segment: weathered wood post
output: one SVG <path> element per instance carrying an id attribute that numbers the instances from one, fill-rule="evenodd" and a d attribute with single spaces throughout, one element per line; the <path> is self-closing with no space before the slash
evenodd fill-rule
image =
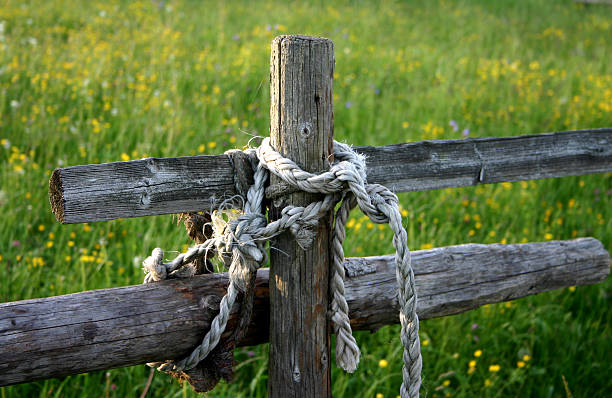
<path id="1" fill-rule="evenodd" d="M 291 234 L 286 232 L 272 242 L 270 280 L 270 344 L 268 390 L 270 398 L 301 397 L 331 397 L 330 352 L 330 342 L 327 317 L 328 294 L 329 245 L 332 213 L 321 220 L 312 246 L 306 250 L 300 248 Z M 270 133 L 272 146 L 284 156 L 293 160 L 304 170 L 315 173 L 329 169 L 333 154 L 333 118 L 332 87 L 334 64 L 333 42 L 329 39 L 301 36 L 279 36 L 272 41 L 270 83 L 271 101 L 270 116 L 271 120 Z M 286 205 L 303 206 L 322 198 L 318 195 L 297 192 L 282 197 L 273 203 L 270 213 L 272 219 L 277 219 Z M 278 183 L 279 179 L 272 175 L 270 184 Z"/>

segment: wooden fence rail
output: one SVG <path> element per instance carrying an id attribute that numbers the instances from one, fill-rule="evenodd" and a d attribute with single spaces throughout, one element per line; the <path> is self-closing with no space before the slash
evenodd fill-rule
<path id="1" fill-rule="evenodd" d="M 375 147 L 355 147 L 357 151 L 367 156 L 368 182 L 385 185 L 394 192 L 420 191 L 500 182 L 571 176 L 612 171 L 612 128 L 498 138 L 481 138 L 454 140 L 426 141 Z M 50 199 L 53 211 L 58 221 L 67 224 L 213 209 L 226 199 L 236 195 L 235 173 L 228 155 L 200 155 L 174 158 L 154 158 L 132 161 L 67 167 L 55 170 L 50 181 Z"/>
<path id="2" fill-rule="evenodd" d="M 201 340 L 218 308 L 218 297 L 222 296 L 229 280 L 226 274 L 209 274 L 183 280 L 172 280 L 149 284 L 97 290 L 55 297 L 0 304 L 0 386 L 180 357 L 189 353 Z M 460 313 L 486 304 L 510 300 L 554 289 L 577 285 L 597 283 L 606 279 L 610 270 L 610 256 L 599 241 L 591 237 L 573 240 L 509 245 L 466 244 L 413 252 L 413 265 L 417 283 L 419 318 L 424 319 Z M 398 323 L 397 290 L 393 256 L 346 258 L 347 273 L 346 292 L 352 327 L 357 330 L 375 330 L 385 325 Z M 267 342 L 269 313 L 268 269 L 261 269 L 258 273 L 253 319 L 243 346 Z M 237 320 L 238 306 L 236 306 L 228 330 L 230 334 Z"/>

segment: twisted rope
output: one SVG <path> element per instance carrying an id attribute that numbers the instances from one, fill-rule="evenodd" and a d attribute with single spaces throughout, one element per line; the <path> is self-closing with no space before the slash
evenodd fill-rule
<path id="1" fill-rule="evenodd" d="M 246 151 L 255 170 L 254 183 L 248 190 L 242 215 L 221 227 L 215 227 L 215 236 L 207 241 L 190 249 L 168 263 L 163 263 L 163 251 L 157 248 L 143 263 L 146 272 L 145 283 L 161 280 L 177 274 L 182 266 L 212 250 L 222 257 L 232 256 L 229 272 L 230 280 L 227 292 L 220 304 L 220 309 L 202 343 L 186 358 L 177 362 L 171 361 L 153 364 L 163 371 L 179 371 L 193 368 L 212 351 L 219 341 L 239 292 L 245 293 L 241 313 L 240 325 L 248 325 L 252 308 L 253 282 L 256 270 L 268 260 L 264 244 L 275 236 L 287 230 L 291 231 L 300 247 L 307 249 L 312 245 L 318 220 L 332 209 L 340 197 L 343 201 L 336 213 L 332 242 L 333 266 L 330 287 L 330 315 L 336 335 L 336 363 L 348 372 L 354 372 L 359 362 L 360 350 L 352 334 L 344 286 L 344 252 L 342 246 L 346 235 L 345 226 L 351 209 L 356 205 L 375 223 L 389 223 L 394 233 L 393 244 L 396 250 L 396 276 L 399 289 L 398 296 L 400 307 L 401 338 L 404 349 L 403 382 L 400 391 L 402 398 L 419 397 L 421 361 L 416 304 L 417 300 L 409 250 L 406 243 L 407 235 L 403 227 L 397 196 L 383 186 L 376 184 L 367 184 L 365 159 L 345 144 L 334 142 L 334 162 L 329 171 L 319 174 L 306 172 L 289 159 L 283 157 L 271 147 L 269 137 L 255 150 Z M 268 171 L 279 177 L 286 183 L 302 191 L 325 194 L 324 199 L 304 207 L 288 206 L 283 209 L 278 220 L 267 224 L 262 208 Z"/>

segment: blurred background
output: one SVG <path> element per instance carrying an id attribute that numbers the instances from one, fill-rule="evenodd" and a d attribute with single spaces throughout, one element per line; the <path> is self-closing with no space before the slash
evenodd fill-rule
<path id="1" fill-rule="evenodd" d="M 171 215 L 79 225 L 61 225 L 54 220 L 47 198 L 48 180 L 54 167 L 154 157 L 223 153 L 227 149 L 244 147 L 252 137 L 269 135 L 269 63 L 271 39 L 280 34 L 303 34 L 328 37 L 335 42 L 336 73 L 334 77 L 335 139 L 355 145 L 380 145 L 423 140 L 515 135 L 612 126 L 612 6 L 586 5 L 567 0 L 463 1 L 335 1 L 331 2 L 195 1 L 0 1 L 0 302 L 142 283 L 141 261 L 156 246 L 181 252 L 190 245 L 184 230 Z M 611 281 L 598 285 L 560 290 L 420 324 L 424 365 L 422 397 L 606 397 L 612 389 Z M 609 174 L 493 185 L 399 195 L 412 250 L 465 243 L 519 243 L 593 236 L 612 249 L 612 180 Z M 338 397 L 397 397 L 401 380 L 401 346 L 398 326 L 388 326 L 375 333 L 356 332 L 363 356 L 358 370 L 351 376 L 333 367 L 333 394 Z M 141 394 L 150 371 L 144 365 L 0 388 L 0 397 L 129 397 Z M 235 382 L 219 384 L 207 397 L 266 397 L 267 346 L 238 348 Z M 351 216 L 345 249 L 347 257 L 392 253 L 390 230 L 373 225 L 357 209 Z M 189 397 L 197 395 L 163 374 L 156 375 L 147 397 Z"/>

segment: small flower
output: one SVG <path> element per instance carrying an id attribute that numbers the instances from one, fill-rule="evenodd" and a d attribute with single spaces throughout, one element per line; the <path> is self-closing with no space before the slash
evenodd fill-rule
<path id="1" fill-rule="evenodd" d="M 428 346 L 430 342 L 428 339 L 425 339 L 422 343 L 423 346 Z"/>
<path id="2" fill-rule="evenodd" d="M 41 224 L 41 225 L 38 226 L 38 231 L 42 232 L 43 231 L 45 230 L 45 226 Z"/>
<path id="3" fill-rule="evenodd" d="M 469 368 L 475 368 L 477 363 L 476 360 L 470 360 L 468 364 Z"/>
<path id="4" fill-rule="evenodd" d="M 488 387 L 492 385 L 492 383 L 490 379 L 486 379 L 484 383 L 485 387 Z"/>
<path id="5" fill-rule="evenodd" d="M 471 327 L 471 329 L 472 331 L 477 329 L 479 326 L 477 323 L 473 323 Z"/>
<path id="6" fill-rule="evenodd" d="M 448 387 L 450 384 L 451 383 L 450 380 L 446 379 L 448 380 L 444 380 L 442 384 L 444 385 L 442 386 Z"/>
<path id="7" fill-rule="evenodd" d="M 470 133 L 470 130 L 467 128 L 465 128 L 462 132 L 462 136 L 464 137 L 468 137 Z"/>
<path id="8" fill-rule="evenodd" d="M 519 368 L 523 368 L 525 366 L 525 362 L 523 361 L 517 361 L 517 367 Z"/>
<path id="9" fill-rule="evenodd" d="M 489 367 L 489 371 L 495 373 L 495 372 L 499 372 L 500 368 L 500 365 L 494 364 L 495 365 L 490 365 Z"/>
<path id="10" fill-rule="evenodd" d="M 528 362 L 531 358 L 531 356 L 526 354 L 524 355 L 523 355 L 522 359 L 524 360 L 522 361 Z"/>
<path id="11" fill-rule="evenodd" d="M 457 122 L 455 120 L 451 120 L 449 123 L 449 124 L 455 132 L 458 131 L 459 128 Z"/>
<path id="12" fill-rule="evenodd" d="M 351 101 L 347 101 L 345 104 L 345 108 L 347 108 L 347 109 L 352 107 L 352 103 Z"/>
<path id="13" fill-rule="evenodd" d="M 14 247 L 20 247 L 21 245 L 21 244 L 19 240 L 15 240 L 11 242 L 11 246 Z"/>
<path id="14" fill-rule="evenodd" d="M 480 350 L 476 350 L 473 355 L 475 355 L 473 356 L 477 358 L 480 357 L 482 354 L 482 350 L 478 349 Z"/>
<path id="15" fill-rule="evenodd" d="M 378 366 L 381 368 L 386 368 L 388 365 L 388 361 L 384 359 L 382 359 L 378 362 Z"/>

